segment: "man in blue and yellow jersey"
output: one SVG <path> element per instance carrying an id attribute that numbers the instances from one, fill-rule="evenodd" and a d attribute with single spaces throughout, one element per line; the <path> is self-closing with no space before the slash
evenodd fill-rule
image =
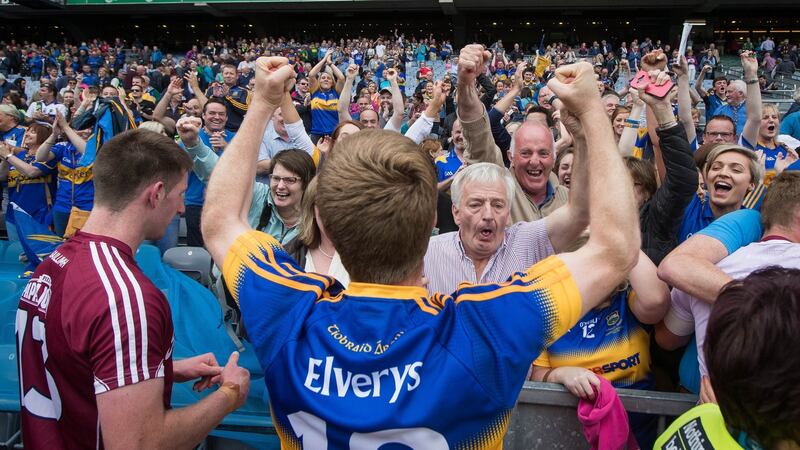
<path id="1" fill-rule="evenodd" d="M 584 63 L 561 67 L 549 86 L 580 121 L 593 145 L 587 161 L 591 172 L 603 174 L 589 179 L 592 231 L 588 244 L 578 251 L 550 257 L 499 284 L 463 285 L 452 295 L 428 294 L 422 286 L 423 259 L 437 211 L 436 178 L 428 159 L 411 140 L 391 131 L 365 130 L 340 140 L 320 175 L 316 200 L 320 219 L 353 281 L 346 290 L 332 277 L 304 272 L 271 236 L 252 230 L 246 221 L 260 140 L 272 111 L 290 91 L 295 73 L 285 58 L 260 58 L 257 62 L 255 96 L 239 132 L 220 159 L 209 183 L 202 225 L 206 243 L 239 306 L 265 376 L 273 421 L 285 448 L 328 449 L 363 449 L 399 444 L 412 449 L 499 448 L 529 365 L 541 350 L 571 328 L 583 314 L 601 303 L 624 278 L 636 261 L 639 245 L 634 195 L 600 101 L 591 66 Z M 482 45 L 469 45 L 460 52 L 459 82 L 473 83 L 491 56 Z M 478 208 L 493 208 L 491 201 Z"/>
<path id="2" fill-rule="evenodd" d="M 345 76 L 341 71 L 332 61 L 333 52 L 328 52 L 311 70 L 307 76 L 310 83 L 309 90 L 311 94 L 310 108 L 312 121 L 310 137 L 316 143 L 322 137 L 331 135 L 339 122 L 338 107 L 339 99 L 345 80 Z M 330 73 L 324 70 L 329 67 Z"/>
<path id="3" fill-rule="evenodd" d="M 246 113 L 247 113 L 252 94 L 248 89 L 237 85 L 238 75 L 236 67 L 230 64 L 224 64 L 221 71 L 223 83 L 215 82 L 208 88 L 205 94 L 207 98 L 219 98 L 225 105 L 227 112 L 227 120 L 225 125 L 225 129 L 232 132 L 236 132 L 240 126 Z"/>

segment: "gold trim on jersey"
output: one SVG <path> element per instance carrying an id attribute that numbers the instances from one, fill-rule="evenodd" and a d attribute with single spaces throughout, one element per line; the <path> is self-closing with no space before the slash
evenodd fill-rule
<path id="1" fill-rule="evenodd" d="M 70 168 L 60 163 L 57 165 L 58 169 L 58 177 L 67 180 L 74 184 L 82 184 L 87 182 L 93 180 L 93 164 L 86 166 L 82 166 L 74 168 Z"/>

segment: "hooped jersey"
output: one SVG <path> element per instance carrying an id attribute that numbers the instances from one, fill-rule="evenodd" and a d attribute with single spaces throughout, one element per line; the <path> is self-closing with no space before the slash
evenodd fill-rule
<path id="1" fill-rule="evenodd" d="M 228 252 L 223 267 L 224 276 L 238 304 L 265 375 L 273 420 L 284 449 L 363 449 L 392 448 L 399 444 L 412 449 L 499 449 L 514 405 L 531 362 L 547 346 L 575 324 L 581 312 L 580 294 L 568 270 L 559 257 L 552 256 L 499 284 L 461 285 L 452 295 L 428 294 L 422 287 L 392 286 L 352 282 L 346 291 L 332 277 L 303 272 L 271 236 L 252 230 L 239 236 Z"/>

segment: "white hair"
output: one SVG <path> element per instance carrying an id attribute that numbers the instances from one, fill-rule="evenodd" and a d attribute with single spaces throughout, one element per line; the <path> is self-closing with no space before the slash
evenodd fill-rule
<path id="1" fill-rule="evenodd" d="M 745 82 L 742 80 L 736 79 L 738 80 L 733 80 L 729 83 L 728 88 L 729 89 L 732 87 L 743 95 L 746 95 L 746 90 L 747 88 Z"/>
<path id="2" fill-rule="evenodd" d="M 455 175 L 451 187 L 451 197 L 454 205 L 459 206 L 463 187 L 474 182 L 485 184 L 491 184 L 502 181 L 506 188 L 509 205 L 512 203 L 515 191 L 515 185 L 514 180 L 510 172 L 504 168 L 495 164 L 486 162 L 469 165 Z"/>

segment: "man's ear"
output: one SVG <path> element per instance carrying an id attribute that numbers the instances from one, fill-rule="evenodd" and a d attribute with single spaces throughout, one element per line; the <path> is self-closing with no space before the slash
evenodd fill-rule
<path id="1" fill-rule="evenodd" d="M 460 217 L 460 213 L 459 209 L 455 203 L 453 203 L 451 208 L 455 224 L 460 227 L 461 223 Z"/>
<path id="2" fill-rule="evenodd" d="M 147 200 L 148 206 L 154 208 L 158 206 L 160 202 L 164 200 L 167 194 L 166 187 L 163 181 L 158 181 L 146 187 L 145 193 Z"/>

